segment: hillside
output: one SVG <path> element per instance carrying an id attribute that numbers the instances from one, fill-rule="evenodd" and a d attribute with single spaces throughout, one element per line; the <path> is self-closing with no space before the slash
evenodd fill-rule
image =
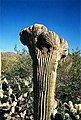
<path id="1" fill-rule="evenodd" d="M 9 71 L 13 68 L 14 64 L 18 62 L 18 55 L 16 53 L 8 52 L 5 52 L 1 53 L 1 64 L 2 68 L 1 66 L 2 72 L 4 72 Z"/>
<path id="2" fill-rule="evenodd" d="M 15 61 L 18 57 L 18 55 L 16 53 L 12 52 L 2 52 L 1 54 L 2 58 L 2 62 L 4 59 L 10 61 Z"/>
<path id="3" fill-rule="evenodd" d="M 30 77 L 32 73 L 31 74 L 32 68 L 31 66 L 32 62 L 31 64 L 31 59 L 28 53 L 23 53 L 25 52 L 19 53 L 6 52 L 2 52 L 4 53 L 1 53 L 1 58 L 2 68 L 1 66 L 2 70 L 1 68 L 2 74 L 2 76 L 6 76 L 9 80 L 14 78 L 18 76 L 18 77 L 23 78 L 27 78 L 29 74 Z"/>

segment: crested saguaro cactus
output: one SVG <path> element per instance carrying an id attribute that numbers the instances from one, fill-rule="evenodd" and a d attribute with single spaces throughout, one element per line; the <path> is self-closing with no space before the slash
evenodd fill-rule
<path id="1" fill-rule="evenodd" d="M 20 32 L 20 40 L 24 46 L 26 44 L 29 49 L 30 54 L 33 61 L 33 79 L 34 89 L 33 87 L 34 93 L 34 120 L 50 120 L 52 115 L 53 115 L 56 105 L 55 96 L 55 92 L 56 76 L 56 72 L 58 64 L 58 62 L 60 59 L 65 57 L 68 53 L 68 46 L 66 41 L 63 40 L 65 39 L 60 38 L 57 34 L 53 32 L 48 30 L 44 25 L 38 24 L 34 24 L 36 25 L 31 26 L 27 28 L 26 28 Z"/>

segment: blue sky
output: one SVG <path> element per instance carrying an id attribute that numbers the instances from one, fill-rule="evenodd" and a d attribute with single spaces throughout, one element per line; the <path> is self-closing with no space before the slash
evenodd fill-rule
<path id="1" fill-rule="evenodd" d="M 21 43 L 19 39 L 19 32 L 26 27 L 36 23 L 44 24 L 46 26 L 51 30 L 55 32 L 61 37 L 62 37 L 68 41 L 69 47 L 70 50 L 78 48 L 81 49 L 81 27 L 80 21 L 81 23 L 81 21 L 80 0 L 0 0 L 0 38 L 0 47 L 1 51 L 14 51 L 14 47 L 16 43 L 18 47 L 18 49 L 22 49 L 24 47 Z"/>

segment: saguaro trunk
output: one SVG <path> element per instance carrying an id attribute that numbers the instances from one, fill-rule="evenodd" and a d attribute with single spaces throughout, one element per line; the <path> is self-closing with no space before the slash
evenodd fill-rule
<path id="1" fill-rule="evenodd" d="M 59 37 L 57 34 L 47 30 L 47 28 L 45 26 L 37 24 L 34 25 L 29 27 L 20 32 L 20 39 L 22 43 L 23 44 L 28 46 L 30 54 L 32 58 L 33 62 L 33 79 L 34 89 L 33 87 L 34 93 L 34 120 L 50 120 L 51 118 L 51 116 L 54 112 L 56 106 L 55 95 L 55 91 L 56 77 L 56 73 L 58 62 L 61 58 L 66 56 L 67 54 L 67 42 L 60 38 Z"/>

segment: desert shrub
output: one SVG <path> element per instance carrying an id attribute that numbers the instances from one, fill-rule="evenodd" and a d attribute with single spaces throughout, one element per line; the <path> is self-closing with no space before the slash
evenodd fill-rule
<path id="1" fill-rule="evenodd" d="M 77 102 L 81 101 L 81 54 L 80 49 L 79 51 L 78 49 L 74 51 L 70 54 L 63 60 L 59 62 L 59 64 L 57 74 L 57 83 L 56 88 L 57 86 L 56 90 L 56 94 L 57 98 L 61 100 L 62 102 L 66 102 L 72 100 L 73 100 L 74 104 L 75 102 L 79 103 Z"/>

